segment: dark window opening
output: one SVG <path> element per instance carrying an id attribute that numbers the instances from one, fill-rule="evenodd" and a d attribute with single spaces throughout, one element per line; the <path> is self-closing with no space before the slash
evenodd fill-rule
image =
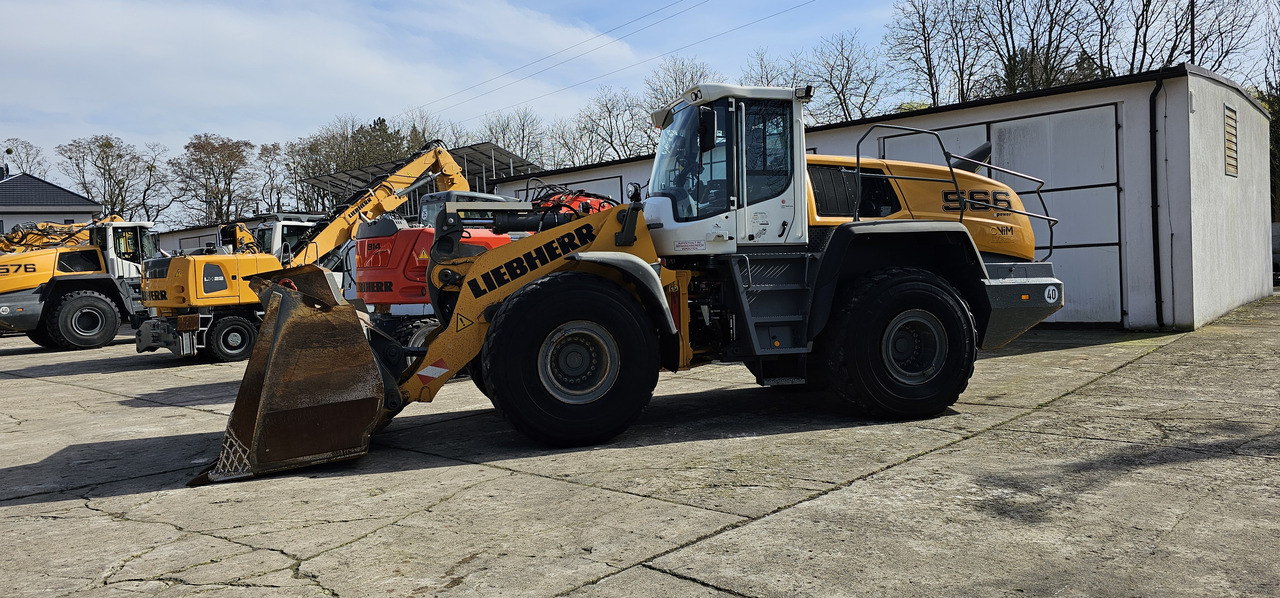
<path id="1" fill-rule="evenodd" d="M 67 273 L 95 272 L 103 269 L 99 256 L 99 252 L 94 250 L 84 250 L 82 251 L 59 253 L 57 264 L 57 271 Z"/>
<path id="2" fill-rule="evenodd" d="M 890 181 L 881 177 L 885 174 L 879 169 L 863 168 L 861 180 L 861 200 L 855 203 L 855 191 L 857 187 L 857 170 L 836 166 L 810 165 L 808 169 L 813 188 L 815 208 L 819 216 L 840 217 L 854 217 L 855 204 L 858 218 L 877 218 L 886 217 L 900 210 L 901 205 Z"/>

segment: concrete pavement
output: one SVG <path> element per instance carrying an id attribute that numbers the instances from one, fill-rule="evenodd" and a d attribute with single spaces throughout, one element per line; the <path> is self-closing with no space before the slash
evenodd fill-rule
<path id="1" fill-rule="evenodd" d="M 607 446 L 553 451 L 525 441 L 494 414 L 487 400 L 466 379 L 449 384 L 434 404 L 409 405 L 363 459 L 231 484 L 186 488 L 182 484 L 215 457 L 244 365 L 179 360 L 166 353 L 135 355 L 129 337 L 94 352 L 47 352 L 19 337 L 0 337 L 0 595 L 9 596 L 840 596 L 1216 596 L 1280 594 L 1280 431 L 1280 297 L 1270 297 L 1190 334 L 1139 334 L 1101 331 L 1035 331 L 1001 351 L 983 352 L 969 389 L 954 409 L 935 419 L 894 424 L 867 420 L 832 397 L 756 387 L 741 366 L 715 366 L 662 376 L 656 397 L 637 425 Z"/>

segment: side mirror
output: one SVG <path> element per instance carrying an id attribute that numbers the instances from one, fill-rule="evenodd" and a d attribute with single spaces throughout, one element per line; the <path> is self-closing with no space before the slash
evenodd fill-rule
<path id="1" fill-rule="evenodd" d="M 636 204 L 642 200 L 641 193 L 641 187 L 638 183 L 632 182 L 627 184 L 626 191 L 626 196 L 629 201 Z"/>
<path id="2" fill-rule="evenodd" d="M 716 142 L 716 132 L 717 128 L 716 113 L 712 108 L 702 105 L 699 109 L 699 124 L 698 131 L 700 152 L 705 152 L 714 149 Z"/>

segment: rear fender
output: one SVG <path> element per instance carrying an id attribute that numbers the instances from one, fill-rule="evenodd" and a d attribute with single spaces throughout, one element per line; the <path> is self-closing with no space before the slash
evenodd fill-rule
<path id="1" fill-rule="evenodd" d="M 824 329 L 837 302 L 839 291 L 866 273 L 890 267 L 915 267 L 931 271 L 945 279 L 958 291 L 969 305 L 979 336 L 986 330 L 991 309 L 984 285 L 987 275 L 979 253 L 967 230 L 960 223 L 927 221 L 870 221 L 845 224 L 835 228 L 824 251 L 817 276 L 812 304 L 809 336 L 812 340 Z"/>
<path id="2" fill-rule="evenodd" d="M 42 301 L 48 302 L 67 293 L 80 290 L 89 290 L 98 292 L 109 298 L 121 314 L 127 316 L 133 312 L 126 303 L 116 279 L 106 274 L 83 274 L 79 275 L 65 275 L 53 277 L 44 287 L 41 298 Z"/>

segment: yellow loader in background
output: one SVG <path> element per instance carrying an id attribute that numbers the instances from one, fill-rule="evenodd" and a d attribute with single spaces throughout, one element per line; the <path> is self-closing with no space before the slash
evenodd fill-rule
<path id="1" fill-rule="evenodd" d="M 635 422 L 652 396 L 660 369 L 682 370 L 716 361 L 745 363 L 762 385 L 828 388 L 877 417 L 900 419 L 934 416 L 955 402 L 972 375 L 976 350 L 1007 343 L 1063 306 L 1062 285 L 1049 262 L 1037 261 L 1029 216 L 1016 192 L 996 180 L 950 167 L 872 159 L 806 155 L 801 109 L 813 88 L 785 89 L 709 84 L 695 87 L 653 117 L 662 130 L 646 199 L 633 183 L 628 204 L 593 214 L 538 210 L 521 203 L 447 203 L 437 218 L 428 288 L 441 326 L 423 347 L 390 347 L 361 311 L 345 303 L 320 267 L 292 268 L 252 282 L 267 311 L 215 463 L 191 483 L 229 480 L 364 455 L 371 435 L 411 401 L 431 401 L 460 369 L 467 365 L 495 407 L 519 432 L 554 447 L 604 443 Z M 486 251 L 460 242 L 470 225 L 503 230 L 534 233 Z M 407 369 L 393 357 L 407 353 L 418 356 Z"/>

